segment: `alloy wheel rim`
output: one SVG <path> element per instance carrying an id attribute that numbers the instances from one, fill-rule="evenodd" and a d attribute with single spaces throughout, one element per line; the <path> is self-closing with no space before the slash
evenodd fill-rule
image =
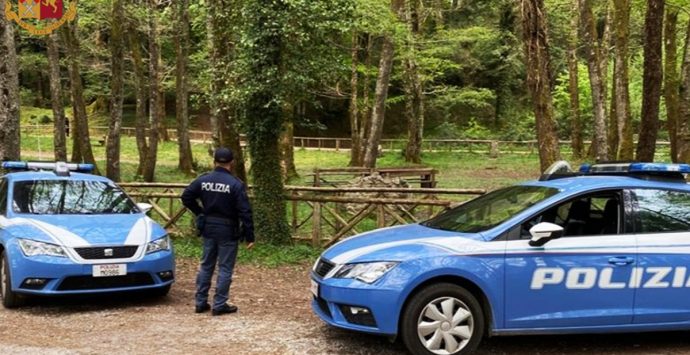
<path id="1" fill-rule="evenodd" d="M 417 331 L 419 339 L 424 347 L 429 351 L 435 354 L 442 355 L 448 355 L 457 353 L 466 347 L 472 337 L 474 329 L 474 320 L 471 312 L 465 303 L 454 297 L 442 297 L 429 302 L 423 309 L 418 319 L 417 326 Z"/>

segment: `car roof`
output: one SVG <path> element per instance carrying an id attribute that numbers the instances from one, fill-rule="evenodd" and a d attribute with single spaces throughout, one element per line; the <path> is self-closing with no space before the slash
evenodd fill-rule
<path id="1" fill-rule="evenodd" d="M 628 188 L 657 188 L 677 190 L 685 190 L 690 191 L 690 186 L 684 181 L 656 179 L 652 178 L 648 179 L 640 177 L 626 176 L 598 175 L 590 175 L 586 176 L 577 176 L 545 181 L 529 181 L 520 185 L 529 186 L 539 186 L 555 188 L 563 192 L 572 192 L 603 189 Z"/>
<path id="2" fill-rule="evenodd" d="M 69 180 L 88 181 L 111 182 L 108 178 L 97 175 L 73 172 L 66 176 L 60 176 L 52 171 L 24 171 L 20 172 L 15 172 L 9 173 L 3 176 L 9 181 L 21 181 L 44 180 Z"/>

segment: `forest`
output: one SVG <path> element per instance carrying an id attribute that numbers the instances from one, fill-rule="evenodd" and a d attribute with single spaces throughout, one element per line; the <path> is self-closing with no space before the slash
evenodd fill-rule
<path id="1" fill-rule="evenodd" d="M 0 155 L 6 159 L 20 159 L 20 126 L 52 124 L 54 159 L 96 163 L 89 126 L 108 126 L 105 162 L 96 171 L 120 182 L 121 136 L 123 127 L 136 127 L 139 181 L 155 182 L 159 143 L 175 139 L 179 147 L 179 170 L 191 177 L 204 170 L 193 158 L 189 130 L 212 131 L 214 147 L 227 146 L 240 153 L 235 174 L 254 185 L 255 210 L 261 235 L 289 236 L 281 198 L 284 178 L 295 174 L 292 144 L 294 135 L 352 137 L 349 165 L 375 167 L 381 138 L 405 138 L 407 145 L 400 153 L 411 164 L 423 164 L 422 141 L 429 138 L 519 140 L 537 140 L 541 169 L 562 158 L 604 161 L 619 160 L 654 161 L 658 142 L 670 142 L 670 154 L 656 159 L 690 163 L 690 3 L 686 0 L 166 0 L 64 0 L 63 7 L 76 2 L 77 16 L 49 35 L 31 35 L 1 14 L 17 10 L 17 2 L 0 2 Z M 560 142 L 569 142 L 568 153 L 561 152 Z M 167 129 L 175 129 L 175 138 L 169 137 Z"/>

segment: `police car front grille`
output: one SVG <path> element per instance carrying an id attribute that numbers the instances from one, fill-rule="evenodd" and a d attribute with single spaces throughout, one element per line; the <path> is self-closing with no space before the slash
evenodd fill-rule
<path id="1" fill-rule="evenodd" d="M 121 247 L 93 247 L 75 248 L 75 251 L 84 259 L 90 260 L 99 259 L 120 259 L 131 258 L 136 252 L 139 246 L 123 246 Z"/>
<path id="2" fill-rule="evenodd" d="M 154 281 L 152 277 L 149 273 L 132 273 L 124 276 L 106 277 L 76 276 L 68 277 L 62 281 L 58 288 L 59 291 L 90 290 L 119 288 L 153 285 Z"/>
<path id="3" fill-rule="evenodd" d="M 335 264 L 328 261 L 322 258 L 320 258 L 315 268 L 315 273 L 321 277 L 325 277 L 335 266 Z"/>

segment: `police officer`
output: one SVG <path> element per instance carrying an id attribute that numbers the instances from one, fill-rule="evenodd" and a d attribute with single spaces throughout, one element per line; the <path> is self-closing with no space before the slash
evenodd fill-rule
<path id="1" fill-rule="evenodd" d="M 243 240 L 247 242 L 247 249 L 252 249 L 254 241 L 252 213 L 244 184 L 231 174 L 233 163 L 233 152 L 226 148 L 218 148 L 214 154 L 215 170 L 196 179 L 186 188 L 181 197 L 183 204 L 197 216 L 197 225 L 203 238 L 203 254 L 196 282 L 196 313 L 202 313 L 211 309 L 214 316 L 236 312 L 238 308 L 227 303 L 229 299 L 229 293 L 239 242 Z M 216 291 L 212 308 L 207 300 L 216 262 L 219 270 L 216 285 Z"/>

